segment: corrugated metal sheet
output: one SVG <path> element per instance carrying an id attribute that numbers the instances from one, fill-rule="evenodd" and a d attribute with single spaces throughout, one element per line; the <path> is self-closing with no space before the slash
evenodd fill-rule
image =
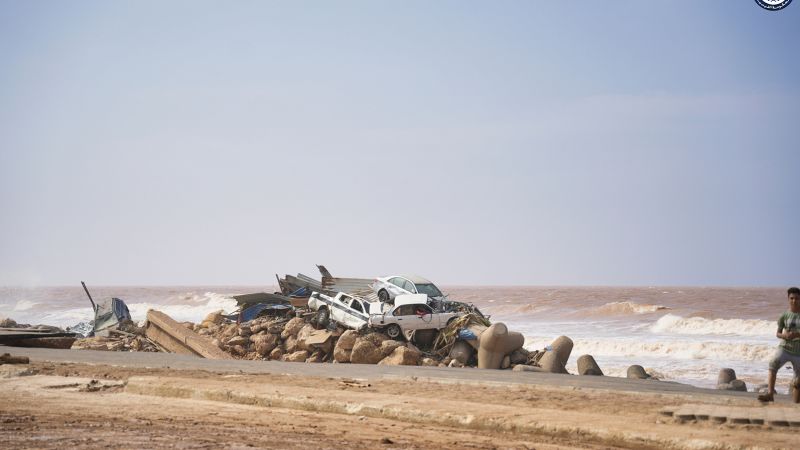
<path id="1" fill-rule="evenodd" d="M 335 278 L 323 277 L 322 282 L 323 289 L 331 291 L 342 292 L 348 293 L 363 297 L 372 293 L 372 290 L 370 286 L 374 281 L 374 279 L 352 278 Z"/>

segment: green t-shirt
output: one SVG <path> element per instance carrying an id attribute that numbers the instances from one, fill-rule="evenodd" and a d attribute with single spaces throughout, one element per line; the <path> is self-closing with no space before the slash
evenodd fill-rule
<path id="1" fill-rule="evenodd" d="M 782 314 L 778 320 L 778 325 L 779 329 L 785 332 L 788 331 L 800 331 L 800 313 L 794 313 L 790 311 L 787 311 Z M 789 340 L 782 340 L 780 346 L 788 352 L 796 355 L 800 355 L 800 338 Z"/>

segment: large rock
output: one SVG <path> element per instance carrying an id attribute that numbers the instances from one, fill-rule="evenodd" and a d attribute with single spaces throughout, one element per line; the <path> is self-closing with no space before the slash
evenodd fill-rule
<path id="1" fill-rule="evenodd" d="M 205 328 L 209 328 L 214 325 L 221 325 L 226 320 L 223 316 L 223 310 L 213 312 L 209 313 L 202 322 L 200 326 Z"/>
<path id="2" fill-rule="evenodd" d="M 385 336 L 379 333 L 371 333 L 364 336 L 358 337 L 352 349 L 350 360 L 351 363 L 360 364 L 375 364 L 389 354 L 382 353 L 388 348 L 382 348 L 382 343 L 389 339 Z M 391 351 L 395 350 L 392 347 Z"/>
<path id="3" fill-rule="evenodd" d="M 305 362 L 309 356 L 309 352 L 304 350 L 300 350 L 283 356 L 283 360 L 289 362 Z"/>
<path id="4" fill-rule="evenodd" d="M 284 342 L 283 346 L 287 354 L 288 353 L 292 353 L 296 351 L 301 350 L 298 345 L 298 340 L 293 336 L 289 336 Z"/>
<path id="5" fill-rule="evenodd" d="M 296 317 L 293 318 L 286 324 L 281 333 L 281 338 L 285 340 L 290 337 L 296 337 L 300 330 L 307 324 L 305 322 L 302 318 Z"/>
<path id="6" fill-rule="evenodd" d="M 577 362 L 578 372 L 579 375 L 585 375 L 602 376 L 604 375 L 602 371 L 599 367 L 594 358 L 590 355 L 583 355 L 578 358 Z"/>
<path id="7" fill-rule="evenodd" d="M 273 334 L 266 333 L 251 336 L 250 339 L 253 344 L 253 350 L 257 353 L 262 357 L 266 356 L 276 348 L 278 344 L 278 340 L 277 336 Z"/>
<path id="8" fill-rule="evenodd" d="M 418 365 L 421 354 L 417 351 L 405 346 L 400 346 L 395 348 L 391 354 L 383 359 L 377 364 L 381 365 Z M 390 341 L 385 341 L 384 344 L 387 342 L 392 342 Z"/>
<path id="9" fill-rule="evenodd" d="M 249 341 L 249 337 L 238 336 L 234 336 L 225 343 L 229 346 L 243 346 L 247 345 Z"/>
<path id="10" fill-rule="evenodd" d="M 270 360 L 280 360 L 284 354 L 283 350 L 278 346 L 279 347 L 276 347 L 270 352 L 269 357 Z"/>
<path id="11" fill-rule="evenodd" d="M 351 352 L 358 336 L 357 332 L 353 330 L 346 330 L 339 338 L 334 348 L 333 356 L 335 361 L 342 363 L 350 362 Z"/>
<path id="12" fill-rule="evenodd" d="M 318 331 L 310 324 L 305 324 L 299 331 L 297 334 L 297 350 L 306 350 L 311 352 L 315 350 L 306 344 L 306 340 L 313 332 Z"/>
<path id="13" fill-rule="evenodd" d="M 396 349 L 405 345 L 404 343 L 399 341 L 393 340 L 386 340 L 381 343 L 380 351 L 382 356 L 381 360 L 382 359 L 388 356 L 393 353 Z"/>
<path id="14" fill-rule="evenodd" d="M 565 367 L 573 347 L 573 342 L 569 337 L 563 336 L 559 336 L 551 345 L 551 349 L 544 354 L 539 361 L 539 365 L 547 372 L 564 374 L 568 373 Z"/>
<path id="15" fill-rule="evenodd" d="M 522 347 L 524 343 L 524 338 L 521 333 L 508 331 L 506 325 L 502 323 L 495 323 L 489 327 L 481 334 L 479 339 L 478 360 L 478 367 L 486 369 L 500 369 L 504 356 Z"/>

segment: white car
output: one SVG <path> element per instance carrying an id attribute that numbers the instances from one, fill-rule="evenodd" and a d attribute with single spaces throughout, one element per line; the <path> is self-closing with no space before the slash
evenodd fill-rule
<path id="1" fill-rule="evenodd" d="M 371 286 L 381 302 L 392 302 L 398 295 L 415 294 L 424 294 L 434 300 L 443 300 L 444 296 L 440 290 L 430 281 L 424 278 L 414 275 L 399 275 L 380 278 L 376 279 Z"/>
<path id="2" fill-rule="evenodd" d="M 391 339 L 397 339 L 402 336 L 410 340 L 412 334 L 415 330 L 428 329 L 440 329 L 445 327 L 453 320 L 463 314 L 458 312 L 447 312 L 437 313 L 426 303 L 428 295 L 422 294 L 415 295 L 400 295 L 395 298 L 395 305 L 386 311 L 379 314 L 371 314 L 369 318 L 369 326 L 383 330 Z"/>
<path id="3" fill-rule="evenodd" d="M 377 302 L 371 303 L 359 297 L 340 292 L 333 297 L 317 292 L 313 292 L 309 298 L 308 303 L 309 309 L 316 311 L 315 322 L 322 328 L 326 328 L 331 320 L 343 326 L 357 330 L 362 328 L 368 324 L 369 316 L 370 313 L 379 314 L 382 310 L 382 305 Z"/>

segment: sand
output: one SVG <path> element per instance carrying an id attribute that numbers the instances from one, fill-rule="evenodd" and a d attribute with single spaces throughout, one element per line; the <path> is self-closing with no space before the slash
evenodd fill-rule
<path id="1" fill-rule="evenodd" d="M 410 369 L 408 377 L 331 377 L 297 374 L 247 374 L 236 370 L 208 370 L 123 366 L 93 363 L 46 361 L 39 357 L 29 365 L 35 375 L 0 379 L 0 440 L 10 448 L 245 448 L 593 448 L 794 448 L 798 428 L 683 422 L 659 414 L 660 408 L 688 403 L 708 403 L 762 408 L 752 395 L 724 395 L 692 389 L 681 390 L 599 389 L 574 385 L 584 377 L 564 376 L 572 385 L 556 382 L 529 384 L 480 381 L 480 375 L 495 372 L 464 369 L 478 375 L 477 380 L 414 376 Z M 83 352 L 71 352 L 70 359 L 79 359 Z"/>

